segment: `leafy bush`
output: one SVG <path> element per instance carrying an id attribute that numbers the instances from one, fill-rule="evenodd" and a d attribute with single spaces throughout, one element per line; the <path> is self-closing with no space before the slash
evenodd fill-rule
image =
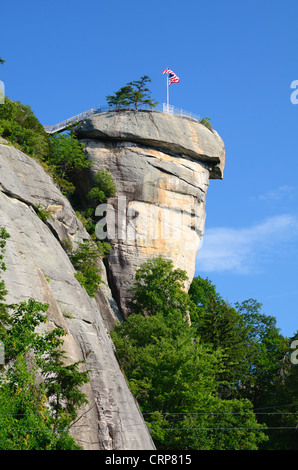
<path id="1" fill-rule="evenodd" d="M 10 100 L 8 97 L 5 97 L 5 102 L 0 107 L 0 129 L 2 137 L 6 138 L 10 142 L 27 154 L 41 160 L 49 153 L 49 139 L 42 125 L 36 117 L 31 109 L 29 105 L 24 105 L 19 102 Z"/>
<path id="2" fill-rule="evenodd" d="M 46 158 L 47 163 L 51 169 L 56 183 L 64 194 L 72 194 L 75 190 L 75 186 L 73 182 L 73 179 L 82 169 L 90 167 L 90 163 L 87 158 L 84 152 L 84 147 L 76 138 L 73 134 L 57 134 L 50 137 L 50 150 L 49 154 Z"/>
<path id="3" fill-rule="evenodd" d="M 209 129 L 210 130 L 212 131 L 213 129 L 210 121 L 212 120 L 208 117 L 205 118 L 202 118 L 199 122 Z"/>
<path id="4" fill-rule="evenodd" d="M 94 297 L 95 294 L 99 287 L 99 285 L 103 282 L 99 274 L 97 264 L 97 260 L 100 254 L 99 250 L 96 244 L 90 240 L 85 240 L 84 242 L 78 244 L 78 249 L 70 254 L 70 259 L 75 269 L 78 271 L 75 276 L 80 283 L 86 290 L 90 297 Z"/>
<path id="5" fill-rule="evenodd" d="M 7 292 L 3 281 L 0 283 L 0 342 L 4 345 L 5 355 L 5 363 L 1 370 L 0 377 L 0 450 L 80 450 L 70 433 L 70 425 L 77 417 L 77 410 L 88 401 L 80 387 L 89 381 L 88 371 L 79 371 L 81 361 L 67 365 L 65 353 L 61 348 L 66 331 L 57 327 L 41 333 L 39 327 L 47 321 L 46 313 L 48 306 L 32 299 L 15 305 L 8 305 L 4 303 Z M 6 240 L 10 237 L 4 227 L 0 227 L 0 272 L 6 269 L 4 258 Z"/>
<path id="6" fill-rule="evenodd" d="M 7 290 L 6 290 L 4 281 L 0 279 L 0 333 L 2 328 L 3 328 L 9 323 L 9 319 L 8 308 L 5 302 L 4 302 L 7 294 Z M 0 227 L 0 273 L 6 270 L 6 265 L 4 261 L 4 257 L 5 251 L 6 241 L 10 236 L 4 227 Z"/>
<path id="7" fill-rule="evenodd" d="M 5 360 L 6 366 L 0 377 L 0 450 L 75 450 L 79 448 L 69 432 L 71 422 L 77 417 L 77 409 L 87 402 L 85 394 L 81 392 L 80 386 L 88 382 L 88 372 L 79 372 L 79 362 L 65 366 L 65 355 L 61 348 L 66 332 L 59 327 L 41 334 L 36 332 L 40 325 L 46 322 L 46 313 L 48 306 L 31 299 L 10 307 L 11 312 L 9 328 L 1 332 L 0 338 L 5 346 Z"/>
<path id="8" fill-rule="evenodd" d="M 42 206 L 41 204 L 38 204 L 34 206 L 35 209 L 39 218 L 44 222 L 46 222 L 49 218 L 51 214 L 50 213 L 50 212 L 43 207 Z"/>
<path id="9" fill-rule="evenodd" d="M 115 184 L 111 175 L 108 171 L 102 169 L 97 172 L 93 179 L 93 188 L 88 192 L 87 198 L 95 205 L 101 204 L 107 201 L 111 197 L 115 196 L 117 189 L 116 184 Z"/>

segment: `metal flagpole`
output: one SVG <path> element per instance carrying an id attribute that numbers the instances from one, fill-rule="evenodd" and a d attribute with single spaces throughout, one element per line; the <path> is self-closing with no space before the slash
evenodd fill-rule
<path id="1" fill-rule="evenodd" d="M 167 112 L 169 112 L 169 73 L 167 73 Z"/>

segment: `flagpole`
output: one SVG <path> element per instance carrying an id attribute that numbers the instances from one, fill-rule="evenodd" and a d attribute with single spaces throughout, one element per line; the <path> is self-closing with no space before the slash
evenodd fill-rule
<path id="1" fill-rule="evenodd" d="M 167 110 L 169 113 L 169 73 L 167 73 Z"/>

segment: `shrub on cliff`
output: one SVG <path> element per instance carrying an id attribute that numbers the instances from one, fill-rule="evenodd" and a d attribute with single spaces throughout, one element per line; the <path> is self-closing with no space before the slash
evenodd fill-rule
<path id="1" fill-rule="evenodd" d="M 5 297 L 6 299 L 7 292 L 4 281 L 0 277 L 0 335 L 2 330 L 8 324 L 9 320 L 8 307 L 5 302 Z M 6 270 L 6 265 L 4 261 L 4 257 L 5 251 L 6 241 L 10 236 L 4 227 L 0 227 L 0 273 Z"/>
<path id="2" fill-rule="evenodd" d="M 111 174 L 107 171 L 102 169 L 98 171 L 95 175 L 93 179 L 93 187 L 87 195 L 87 199 L 94 205 L 101 204 L 105 202 L 111 197 L 115 196 L 117 188 L 114 182 Z"/>
<path id="3" fill-rule="evenodd" d="M 2 333 L 0 338 L 5 347 L 5 367 L 0 376 L 0 450 L 43 450 L 80 449 L 69 433 L 71 423 L 77 416 L 77 409 L 84 403 L 88 403 L 85 396 L 79 388 L 88 381 L 88 373 L 79 371 L 79 362 L 69 365 L 65 365 L 64 354 L 61 349 L 66 332 L 59 327 L 44 333 L 36 333 L 39 326 L 47 321 L 45 314 L 48 306 L 35 301 L 31 300 L 10 307 L 10 326 Z"/>
<path id="4" fill-rule="evenodd" d="M 77 417 L 77 409 L 87 402 L 86 397 L 79 387 L 88 382 L 88 371 L 79 371 L 80 361 L 66 366 L 64 353 L 61 349 L 66 331 L 59 327 L 41 333 L 40 328 L 47 320 L 45 313 L 48 309 L 48 305 L 40 303 L 32 299 L 15 305 L 6 305 L 4 302 L 7 293 L 3 279 L 0 285 L 0 333 L 1 359 L 6 359 L 0 373 L 0 450 L 75 450 L 80 449 L 70 434 L 70 425 Z M 4 260 L 5 246 L 9 235 L 4 228 L 0 226 L 0 272 L 6 269 Z"/>
<path id="5" fill-rule="evenodd" d="M 102 281 L 98 268 L 97 264 L 97 260 L 101 253 L 100 252 L 97 244 L 90 240 L 85 240 L 84 242 L 78 244 L 78 248 L 70 253 L 70 259 L 74 267 L 78 272 L 74 275 L 80 283 L 86 290 L 89 296 L 93 298 Z"/>
<path id="6" fill-rule="evenodd" d="M 24 105 L 19 102 L 10 100 L 8 97 L 5 97 L 5 102 L 0 107 L 0 135 L 19 148 L 25 153 L 41 160 L 49 153 L 49 139 L 42 125 L 36 117 L 31 109 L 29 105 Z"/>
<path id="7" fill-rule="evenodd" d="M 78 141 L 74 135 L 70 134 L 56 134 L 50 137 L 50 150 L 49 155 L 46 157 L 46 161 L 52 172 L 55 180 L 63 193 L 72 194 L 75 190 L 75 186 L 73 183 L 73 179 L 82 169 L 89 168 L 90 164 L 84 152 L 84 146 L 80 143 Z"/>

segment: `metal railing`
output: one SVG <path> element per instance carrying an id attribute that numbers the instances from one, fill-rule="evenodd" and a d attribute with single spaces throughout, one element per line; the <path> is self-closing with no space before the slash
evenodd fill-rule
<path id="1" fill-rule="evenodd" d="M 62 131 L 66 129 L 71 125 L 95 114 L 105 113 L 110 112 L 115 112 L 125 110 L 136 110 L 136 108 L 128 107 L 104 107 L 102 108 L 92 108 L 84 112 L 72 117 L 52 126 L 47 125 L 43 126 L 45 131 L 49 134 L 53 134 Z M 163 113 L 177 116 L 195 121 L 200 122 L 201 118 L 199 115 L 192 113 L 165 103 L 159 104 L 155 107 L 146 105 L 139 105 L 137 111 L 146 111 L 159 112 Z"/>
<path id="2" fill-rule="evenodd" d="M 189 119 L 197 121 L 199 121 L 202 119 L 200 115 L 190 112 L 184 110 L 180 108 L 178 108 L 172 105 L 169 105 L 165 103 L 163 103 L 162 106 L 162 112 L 166 113 L 167 114 L 171 114 Z"/>
<path id="3" fill-rule="evenodd" d="M 101 109 L 93 108 L 89 110 L 81 113 L 77 115 L 67 119 L 59 123 L 52 126 L 48 126 L 48 125 L 43 126 L 45 131 L 50 134 L 56 133 L 68 128 L 71 124 L 78 122 L 84 119 L 100 112 L 101 112 Z"/>

